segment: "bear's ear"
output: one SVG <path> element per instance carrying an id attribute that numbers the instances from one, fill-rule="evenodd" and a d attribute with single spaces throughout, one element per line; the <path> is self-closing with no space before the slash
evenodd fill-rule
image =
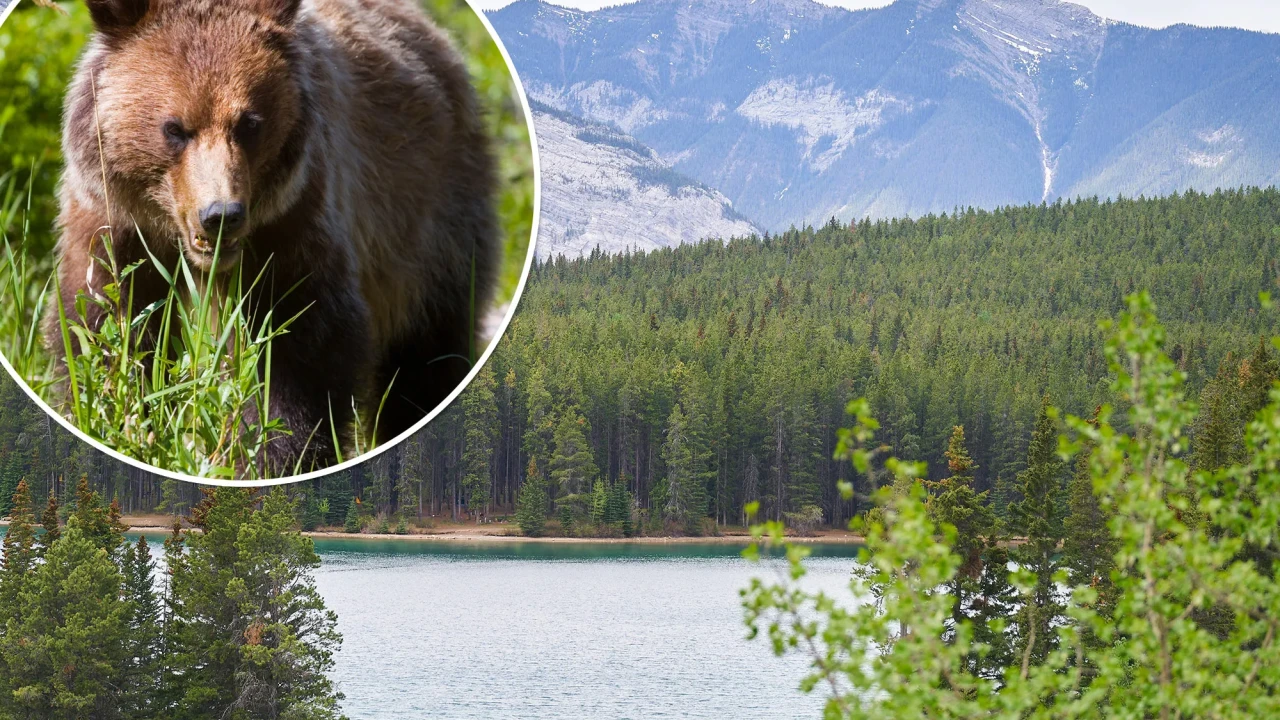
<path id="1" fill-rule="evenodd" d="M 84 0 L 97 29 L 108 36 L 117 37 L 128 34 L 142 21 L 150 9 L 151 4 L 150 0 Z"/>
<path id="2" fill-rule="evenodd" d="M 249 4 L 263 15 L 286 27 L 292 25 L 297 16 L 302 0 L 249 0 Z"/>

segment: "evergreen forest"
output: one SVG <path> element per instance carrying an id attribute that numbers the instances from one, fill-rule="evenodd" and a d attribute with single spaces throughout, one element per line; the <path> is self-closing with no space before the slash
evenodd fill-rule
<path id="1" fill-rule="evenodd" d="M 489 364 L 456 403 L 414 438 L 357 467 L 298 488 L 304 524 L 387 529 L 430 517 L 482 522 L 516 515 L 534 532 L 705 533 L 746 522 L 744 506 L 759 501 L 761 516 L 797 526 L 840 525 L 870 508 L 873 489 L 891 481 L 880 467 L 861 473 L 833 458 L 848 401 L 865 396 L 882 426 L 878 438 L 898 456 L 927 460 L 933 482 L 943 478 L 954 427 L 962 425 L 975 491 L 988 493 L 993 511 L 1007 520 L 1044 403 L 1085 418 L 1106 402 L 1124 404 L 1113 392 L 1099 322 L 1122 312 L 1127 294 L 1149 288 L 1169 337 L 1168 351 L 1194 394 L 1224 386 L 1248 371 L 1250 359 L 1273 353 L 1261 340 L 1276 333 L 1275 316 L 1260 309 L 1258 294 L 1275 290 L 1280 273 L 1280 191 L 1242 189 L 1153 199 L 1085 200 L 983 211 L 965 208 L 940 216 L 799 228 L 777 235 L 714 241 L 651 252 L 555 259 L 536 263 L 517 316 Z M 7 383 L 0 390 L 0 498 L 25 477 L 37 497 L 72 493 L 66 478 L 88 475 L 93 486 L 131 512 L 180 511 L 199 502 L 198 490 L 122 467 L 75 445 Z M 855 489 L 847 498 L 837 490 L 844 480 Z M 530 499 L 519 500 L 528 479 Z"/>
<path id="2" fill-rule="evenodd" d="M 118 502 L 107 503 L 83 481 L 77 483 L 74 502 L 64 509 L 52 495 L 46 503 L 36 503 L 25 480 L 10 499 L 11 520 L 4 535 L 0 579 L 0 718 L 91 718 L 115 720 L 232 718 L 241 720 L 279 718 L 319 720 L 340 718 L 338 694 L 327 676 L 341 639 L 336 629 L 337 618 L 318 593 L 311 573 L 321 564 L 310 540 L 296 531 L 296 508 L 282 490 L 263 496 L 236 487 L 208 491 L 190 515 L 188 529 L 177 523 L 164 545 L 163 557 L 156 559 L 145 536 L 127 541 Z"/>

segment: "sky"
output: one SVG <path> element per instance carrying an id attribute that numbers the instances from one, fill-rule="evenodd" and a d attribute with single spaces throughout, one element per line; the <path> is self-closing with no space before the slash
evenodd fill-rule
<path id="1" fill-rule="evenodd" d="M 1158 28 L 1180 23 L 1204 26 L 1221 26 L 1238 27 L 1267 32 L 1280 33 L 1280 0 L 1073 0 L 1077 4 L 1084 5 L 1100 16 L 1139 25 Z M 886 6 L 888 0 L 818 0 L 827 4 L 855 9 Z M 584 9 L 597 9 L 602 6 L 621 4 L 618 0 L 550 0 L 557 4 Z M 485 10 L 497 9 L 509 4 L 512 0 L 472 0 L 473 4 Z"/>

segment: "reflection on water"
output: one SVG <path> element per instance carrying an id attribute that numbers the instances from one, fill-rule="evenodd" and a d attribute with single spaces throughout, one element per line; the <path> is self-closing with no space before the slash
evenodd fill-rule
<path id="1" fill-rule="evenodd" d="M 325 538 L 316 542 L 325 563 L 317 576 L 320 590 L 338 615 L 345 640 L 334 676 L 347 698 L 343 709 L 354 720 L 405 718 L 592 718 L 820 718 L 822 698 L 805 696 L 796 689 L 806 667 L 801 658 L 774 659 L 764 642 L 745 642 L 738 593 L 752 578 L 780 570 L 778 563 L 754 566 L 739 558 L 740 547 L 721 545 L 487 543 L 471 545 Z M 854 547 L 817 545 L 807 583 L 837 593 L 847 584 Z"/>

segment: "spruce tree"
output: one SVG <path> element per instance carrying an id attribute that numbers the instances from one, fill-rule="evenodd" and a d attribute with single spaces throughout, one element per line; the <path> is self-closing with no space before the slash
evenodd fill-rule
<path id="1" fill-rule="evenodd" d="M 1205 386 L 1200 395 L 1200 412 L 1193 428 L 1191 466 L 1200 471 L 1214 471 L 1226 466 L 1239 454 L 1243 442 L 1242 393 L 1238 381 L 1238 369 L 1228 360 L 1220 365 L 1216 376 Z"/>
<path id="2" fill-rule="evenodd" d="M 207 492 L 205 501 L 193 511 L 192 522 L 199 531 L 183 535 L 187 553 L 171 570 L 172 617 L 169 624 L 171 670 L 167 676 L 176 703 L 169 716 L 178 720 L 216 717 L 337 719 L 339 695 L 326 675 L 333 665 L 333 654 L 342 640 L 336 629 L 336 619 L 316 589 L 313 573 L 320 563 L 312 541 L 295 529 L 296 507 L 279 487 L 263 498 L 244 488 L 219 488 Z"/>
<path id="3" fill-rule="evenodd" d="M 23 470 L 20 455 L 15 451 L 9 451 L 5 457 L 4 461 L 0 466 L 0 517 L 9 515 L 13 507 L 13 498 L 19 484 L 23 479 Z"/>
<path id="4" fill-rule="evenodd" d="M 494 394 L 495 378 L 491 369 L 487 364 L 463 393 L 461 405 L 464 417 L 465 448 L 462 459 L 464 471 L 462 482 L 463 499 L 469 511 L 479 524 L 490 500 L 491 469 L 497 426 L 498 412 Z"/>
<path id="5" fill-rule="evenodd" d="M 124 533 L 126 529 L 120 521 L 120 508 L 114 500 L 110 507 L 104 506 L 101 496 L 91 489 L 86 476 L 82 476 L 77 486 L 75 507 L 72 514 L 79 522 L 82 535 L 100 548 L 106 550 L 110 556 L 114 557 L 124 544 Z"/>
<path id="6" fill-rule="evenodd" d="M 695 535 L 701 533 L 700 522 L 706 512 L 704 488 L 697 445 L 688 419 L 678 403 L 672 410 L 667 422 L 666 439 L 663 446 L 662 458 L 667 468 L 665 504 L 661 509 L 665 520 L 685 533 Z"/>
<path id="7" fill-rule="evenodd" d="M 36 563 L 36 536 L 30 496 L 26 480 L 21 480 L 18 484 L 10 504 L 10 522 L 3 541 L 3 559 L 0 563 L 0 629 L 9 621 L 22 618 L 19 598 Z"/>
<path id="8" fill-rule="evenodd" d="M 60 539 L 54 543 L 19 595 L 21 618 L 10 622 L 2 644 L 10 691 L 0 698 L 0 716 L 40 718 L 122 718 L 130 652 L 129 621 L 132 603 L 122 596 L 123 579 L 119 568 L 98 544 L 81 530 L 78 518 L 72 517 Z"/>
<path id="9" fill-rule="evenodd" d="M 166 478 L 160 482 L 161 500 L 157 508 L 161 512 L 174 515 L 179 515 L 187 509 L 187 503 L 183 498 L 183 483 L 171 478 Z"/>
<path id="10" fill-rule="evenodd" d="M 354 498 L 348 503 L 348 507 L 344 521 L 343 529 L 345 533 L 352 534 L 359 533 L 363 528 L 363 522 L 360 511 L 360 503 Z"/>
<path id="11" fill-rule="evenodd" d="M 598 473 L 593 454 L 586 438 L 589 427 L 586 420 L 572 407 L 563 412 L 555 432 L 555 447 L 550 466 L 550 476 L 557 489 L 556 503 L 562 519 L 567 516 L 572 523 L 586 518 L 588 507 L 589 492 Z"/>
<path id="12" fill-rule="evenodd" d="M 1072 585 L 1093 587 L 1099 594 L 1098 607 L 1104 611 L 1114 599 L 1112 593 L 1111 572 L 1114 568 L 1115 542 L 1109 526 L 1113 514 L 1103 508 L 1095 493 L 1090 465 L 1091 445 L 1086 444 L 1076 459 L 1075 472 L 1068 485 L 1068 513 L 1064 523 L 1064 536 L 1062 556 L 1062 565 L 1067 569 L 1069 581 Z"/>
<path id="13" fill-rule="evenodd" d="M 1270 345 L 1267 337 L 1262 336 L 1250 358 L 1242 364 L 1240 374 L 1240 408 L 1242 425 L 1253 421 L 1256 415 L 1270 403 L 1270 393 L 1280 379 L 1280 363 Z"/>
<path id="14" fill-rule="evenodd" d="M 1017 615 L 1017 654 L 1029 664 L 1040 664 L 1056 646 L 1056 634 L 1052 627 L 1062 611 L 1053 577 L 1059 567 L 1057 554 L 1062 535 L 1062 516 L 1060 499 L 1062 462 L 1057 454 L 1057 428 L 1051 413 L 1048 396 L 1043 399 L 1027 453 L 1026 470 L 1018 474 L 1016 486 L 1021 499 L 1010 507 L 1010 528 L 1025 539 L 1012 553 L 1014 560 L 1035 576 L 1034 588 Z"/>
<path id="15" fill-rule="evenodd" d="M 531 457 L 524 482 L 517 497 L 516 522 L 523 534 L 530 537 L 538 537 L 543 533 L 549 499 L 546 490 L 546 479 L 538 468 L 536 458 Z"/>
<path id="16" fill-rule="evenodd" d="M 631 513 L 633 501 L 632 496 L 627 487 L 627 477 L 623 475 L 609 487 L 605 517 L 605 523 L 617 529 L 625 536 L 630 536 L 633 531 Z"/>
<path id="17" fill-rule="evenodd" d="M 591 525 L 598 527 L 605 525 L 608 508 L 608 491 L 605 482 L 601 479 L 597 479 L 593 486 L 590 508 Z"/>
<path id="18" fill-rule="evenodd" d="M 161 651 L 162 645 L 161 631 L 163 616 L 160 600 L 156 593 L 154 579 L 155 565 L 146 536 L 140 536 L 137 542 L 125 550 L 123 566 L 123 595 L 129 603 L 127 633 L 128 650 L 124 676 L 125 695 L 122 704 L 125 716 L 131 718 L 155 717 L 161 705 L 160 689 L 163 678 Z"/>
<path id="19" fill-rule="evenodd" d="M 58 512 L 59 505 L 55 494 L 51 492 L 48 497 L 46 506 L 41 516 L 41 524 L 44 531 L 40 537 L 39 541 L 42 555 L 60 536 L 61 532 Z"/>
<path id="20" fill-rule="evenodd" d="M 970 607 L 973 596 L 979 592 L 978 583 L 983 571 L 984 554 L 995 539 L 995 519 L 985 505 L 986 493 L 975 492 L 973 474 L 975 465 L 966 447 L 963 426 L 954 426 L 945 455 L 949 472 L 948 478 L 926 484 L 931 492 L 925 504 L 929 517 L 936 525 L 954 527 L 955 535 L 951 550 L 963 561 L 949 588 L 954 600 L 952 610 L 952 628 L 971 618 Z"/>
<path id="21" fill-rule="evenodd" d="M 309 532 L 316 530 L 323 521 L 323 514 L 320 500 L 316 496 L 317 494 L 314 487 L 305 497 L 302 502 L 299 517 L 299 521 L 302 531 Z"/>
<path id="22" fill-rule="evenodd" d="M 396 484 L 396 502 L 399 515 L 402 521 L 407 522 L 418 518 L 419 504 L 417 485 L 420 478 L 411 472 L 402 468 L 402 473 Z"/>
<path id="23" fill-rule="evenodd" d="M 21 597 L 37 564 L 36 541 L 30 496 L 25 480 L 20 480 L 10 501 L 10 523 L 3 540 L 3 557 L 0 561 L 0 638 L 5 642 L 12 637 L 9 628 L 17 629 L 22 623 L 24 616 L 21 604 Z M 0 717 L 5 717 L 6 702 L 17 687 L 12 681 L 18 676 L 20 659 L 13 656 L 4 644 L 0 644 Z"/>
<path id="24" fill-rule="evenodd" d="M 555 435 L 557 428 L 552 406 L 552 398 L 546 386 L 541 364 L 535 365 L 529 376 L 526 392 L 527 415 L 522 443 L 525 454 L 538 461 L 539 467 L 549 467 Z"/>

